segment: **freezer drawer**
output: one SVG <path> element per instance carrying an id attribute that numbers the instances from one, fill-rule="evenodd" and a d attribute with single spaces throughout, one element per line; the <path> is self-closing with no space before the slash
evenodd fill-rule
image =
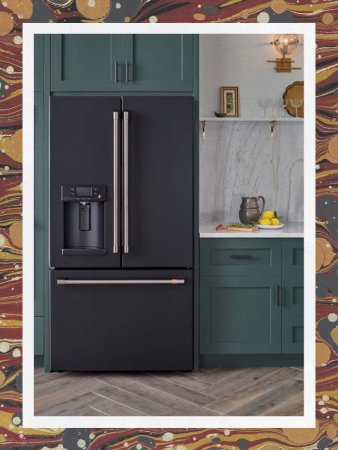
<path id="1" fill-rule="evenodd" d="M 193 364 L 193 275 L 191 270 L 147 271 L 125 270 L 53 270 L 50 276 L 51 289 L 50 306 L 50 366 L 52 371 L 72 370 L 95 371 L 184 370 L 192 370 Z"/>

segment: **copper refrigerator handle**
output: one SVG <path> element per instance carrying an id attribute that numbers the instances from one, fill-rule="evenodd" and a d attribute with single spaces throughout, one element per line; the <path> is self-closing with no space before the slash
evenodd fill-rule
<path id="1" fill-rule="evenodd" d="M 123 244 L 123 250 L 125 254 L 129 254 L 129 112 L 124 110 L 123 115 L 123 181 L 124 179 L 123 186 L 124 191 L 123 194 L 123 216 L 124 230 L 123 237 L 124 235 Z"/>
<path id="2" fill-rule="evenodd" d="M 113 253 L 115 254 L 119 253 L 119 200 L 118 202 L 119 194 L 119 131 L 119 112 L 114 110 L 113 115 L 113 178 L 113 240 Z"/>
<path id="3" fill-rule="evenodd" d="M 178 279 L 172 278 L 174 279 L 122 279 L 108 280 L 83 280 L 61 279 L 57 279 L 57 285 L 181 285 L 185 284 L 186 279 Z"/>

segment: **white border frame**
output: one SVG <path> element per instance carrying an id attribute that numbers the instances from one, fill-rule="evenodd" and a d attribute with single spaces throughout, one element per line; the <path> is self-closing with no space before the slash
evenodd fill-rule
<path id="1" fill-rule="evenodd" d="M 259 23 L 195 24 L 106 24 L 45 24 L 29 23 L 23 25 L 23 153 L 23 307 L 23 424 L 25 428 L 156 428 L 243 428 L 315 428 L 315 198 L 315 24 L 303 23 L 292 24 L 274 23 L 263 24 Z M 304 83 L 305 87 L 304 152 L 304 198 L 306 206 L 304 220 L 305 257 L 304 290 L 305 305 L 304 312 L 304 330 L 306 338 L 304 353 L 304 416 L 271 416 L 267 417 L 219 416 L 204 417 L 182 416 L 114 416 L 110 417 L 104 416 L 93 417 L 83 416 L 34 416 L 34 409 L 34 256 L 34 91 L 34 34 L 64 34 L 67 33 L 85 34 L 90 33 L 102 34 L 141 33 L 176 34 L 258 34 L 295 33 L 304 35 Z"/>

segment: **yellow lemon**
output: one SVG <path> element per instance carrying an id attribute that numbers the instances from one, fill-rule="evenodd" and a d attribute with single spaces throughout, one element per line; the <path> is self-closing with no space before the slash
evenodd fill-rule
<path id="1" fill-rule="evenodd" d="M 259 223 L 261 225 L 271 225 L 271 220 L 266 218 L 264 220 L 264 218 L 260 220 Z"/>
<path id="2" fill-rule="evenodd" d="M 269 210 L 267 210 L 263 212 L 261 218 L 264 219 L 272 219 L 274 216 L 274 212 Z"/>
<path id="3" fill-rule="evenodd" d="M 271 224 L 277 226 L 275 225 L 280 225 L 280 223 L 279 219 L 275 218 L 272 218 L 271 220 Z"/>

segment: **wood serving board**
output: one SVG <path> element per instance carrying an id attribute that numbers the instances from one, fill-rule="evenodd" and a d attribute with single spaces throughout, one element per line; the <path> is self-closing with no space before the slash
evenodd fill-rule
<path id="1" fill-rule="evenodd" d="M 226 231 L 233 232 L 255 232 L 259 231 L 259 228 L 256 226 L 246 227 L 246 228 L 234 226 L 228 226 L 220 224 L 216 226 L 216 231 L 222 232 Z"/>

